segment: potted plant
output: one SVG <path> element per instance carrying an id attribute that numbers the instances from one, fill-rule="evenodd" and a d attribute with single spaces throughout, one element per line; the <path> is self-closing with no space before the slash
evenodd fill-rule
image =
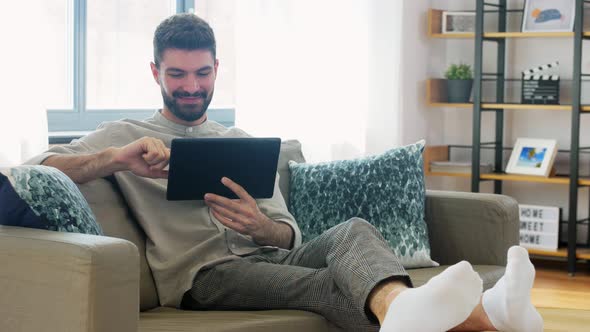
<path id="1" fill-rule="evenodd" d="M 471 66 L 466 64 L 451 64 L 445 73 L 445 77 L 447 80 L 447 90 L 448 102 L 453 103 L 465 103 L 469 102 L 473 83 L 473 74 Z"/>

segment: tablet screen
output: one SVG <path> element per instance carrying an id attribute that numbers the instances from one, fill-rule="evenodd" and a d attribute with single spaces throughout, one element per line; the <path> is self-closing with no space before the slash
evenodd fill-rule
<path id="1" fill-rule="evenodd" d="M 167 200 L 203 200 L 206 193 L 213 193 L 229 198 L 238 198 L 235 194 L 221 183 L 221 178 L 225 176 L 242 186 L 253 198 L 271 198 L 273 194 L 281 141 L 280 138 L 177 138 L 172 141 L 167 193 Z"/>

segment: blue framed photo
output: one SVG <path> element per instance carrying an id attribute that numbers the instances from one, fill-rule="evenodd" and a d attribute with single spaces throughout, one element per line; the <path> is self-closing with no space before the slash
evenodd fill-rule
<path id="1" fill-rule="evenodd" d="M 516 142 L 506 169 L 506 173 L 543 176 L 548 177 L 551 171 L 557 151 L 556 147 L 557 143 L 556 140 L 544 139 L 518 138 Z"/>
<path id="2" fill-rule="evenodd" d="M 547 148 L 539 148 L 526 146 L 522 148 L 519 158 L 518 157 L 517 166 L 521 167 L 536 168 L 541 168 L 543 160 L 545 159 Z"/>

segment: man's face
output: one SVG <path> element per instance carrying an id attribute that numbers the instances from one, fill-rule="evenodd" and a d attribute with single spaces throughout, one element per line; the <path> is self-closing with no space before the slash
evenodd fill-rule
<path id="1" fill-rule="evenodd" d="M 188 122 L 193 122 L 203 117 L 212 99 L 214 91 L 214 85 L 216 77 L 218 62 L 208 50 L 193 50 L 167 49 L 163 53 L 159 68 L 152 63 L 152 72 L 156 82 L 160 85 L 165 107 L 178 119 Z"/>

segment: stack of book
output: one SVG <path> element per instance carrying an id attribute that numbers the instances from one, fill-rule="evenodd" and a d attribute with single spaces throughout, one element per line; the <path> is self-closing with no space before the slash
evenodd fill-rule
<path id="1" fill-rule="evenodd" d="M 471 173 L 471 162 L 442 161 L 436 161 L 430 163 L 430 171 L 436 173 Z M 485 173 L 491 173 L 493 170 L 493 165 L 485 163 L 480 163 L 480 174 Z"/>

